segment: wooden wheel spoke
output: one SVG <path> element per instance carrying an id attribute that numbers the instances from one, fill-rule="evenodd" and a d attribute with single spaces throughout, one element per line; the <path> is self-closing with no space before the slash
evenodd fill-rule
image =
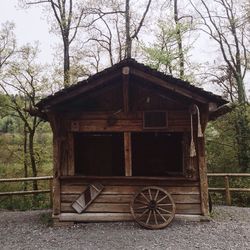
<path id="1" fill-rule="evenodd" d="M 148 203 L 144 201 L 142 201 L 138 199 L 137 199 L 135 203 L 137 203 L 137 202 L 141 204 L 148 205 Z"/>
<path id="2" fill-rule="evenodd" d="M 137 219 L 139 219 L 143 217 L 149 210 L 150 209 L 146 209 L 142 214 L 137 217 Z"/>
<path id="3" fill-rule="evenodd" d="M 146 228 L 153 229 L 158 229 L 166 227 L 170 223 L 174 217 L 175 211 L 175 205 L 173 200 L 171 196 L 167 191 L 159 187 L 153 186 L 151 187 L 146 187 L 142 189 L 137 193 L 135 195 L 132 201 L 130 207 L 132 215 L 137 223 Z"/>
<path id="4" fill-rule="evenodd" d="M 168 197 L 168 195 L 165 195 L 165 196 L 160 199 L 161 200 L 156 201 L 158 205 L 161 201 L 162 201 Z"/>
<path id="5" fill-rule="evenodd" d="M 155 220 L 155 224 L 158 225 L 158 222 L 155 210 L 153 210 L 154 220 Z"/>
<path id="6" fill-rule="evenodd" d="M 157 189 L 154 199 L 156 201 L 159 193 L 159 189 Z"/>
<path id="7" fill-rule="evenodd" d="M 169 214 L 173 213 L 171 211 L 164 209 L 160 207 L 157 207 L 157 209 L 167 213 Z"/>
<path id="8" fill-rule="evenodd" d="M 156 211 L 165 222 L 167 222 L 166 218 L 157 210 L 159 209 L 156 209 Z"/>
<path id="9" fill-rule="evenodd" d="M 160 206 L 173 206 L 173 204 L 171 203 L 156 203 Z"/>
<path id="10" fill-rule="evenodd" d="M 147 216 L 146 224 L 148 224 L 152 213 L 151 209 L 149 212 L 148 218 Z"/>
<path id="11" fill-rule="evenodd" d="M 153 200 L 152 196 L 151 191 L 152 190 L 148 189 L 148 192 L 150 200 Z"/>
<path id="12" fill-rule="evenodd" d="M 145 195 L 142 191 L 140 194 L 142 195 L 147 202 L 151 202 L 150 201 Z"/>
<path id="13" fill-rule="evenodd" d="M 142 206 L 140 207 L 135 208 L 137 209 L 147 209 L 149 207 L 147 206 Z"/>

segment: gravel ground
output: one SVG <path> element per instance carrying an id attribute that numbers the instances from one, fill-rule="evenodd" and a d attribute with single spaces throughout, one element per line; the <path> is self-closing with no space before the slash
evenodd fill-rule
<path id="1" fill-rule="evenodd" d="M 241 250 L 250 249 L 250 208 L 230 207 L 220 206 L 214 208 L 213 217 L 212 221 L 208 222 L 199 222 L 179 221 L 175 220 L 166 228 L 162 230 L 149 230 L 143 229 L 133 222 L 129 223 L 87 223 L 77 224 L 71 227 L 55 228 L 47 226 L 50 211 L 0 212 L 0 250 L 15 249 L 23 249 L 27 250 L 44 249 L 48 250 L 53 249 L 59 249 L 63 250 L 70 249 L 84 249 L 89 250 L 106 249 L 110 250 L 117 249 L 121 250 L 126 249 L 171 249 L 175 250 L 202 249 L 239 249 Z"/>

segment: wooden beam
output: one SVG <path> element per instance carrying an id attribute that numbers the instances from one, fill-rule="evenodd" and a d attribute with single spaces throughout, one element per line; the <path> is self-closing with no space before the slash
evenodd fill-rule
<path id="1" fill-rule="evenodd" d="M 150 74 L 134 68 L 131 68 L 130 73 L 140 78 L 150 82 L 154 83 L 159 86 L 179 94 L 188 98 L 192 100 L 196 100 L 198 102 L 207 104 L 209 100 L 208 99 L 203 97 L 200 95 L 195 93 L 191 90 L 189 90 L 168 82 Z"/>
<path id="2" fill-rule="evenodd" d="M 124 132 L 124 146 L 125 162 L 125 176 L 132 176 L 132 154 L 131 150 L 132 152 L 131 141 L 131 133 L 129 132 Z"/>
<path id="3" fill-rule="evenodd" d="M 120 71 L 116 71 L 111 74 L 104 76 L 99 79 L 95 80 L 94 79 L 87 82 L 80 87 L 80 86 L 71 90 L 64 90 L 69 92 L 66 94 L 65 92 L 64 94 L 55 96 L 56 97 L 52 99 L 47 101 L 45 105 L 38 103 L 38 106 L 42 105 L 43 107 L 43 109 L 50 108 L 51 106 L 59 104 L 59 103 L 67 101 L 74 98 L 79 95 L 91 90 L 108 82 L 120 76 Z"/>
<path id="4" fill-rule="evenodd" d="M 85 213 L 81 214 L 71 213 L 62 213 L 58 216 L 54 216 L 54 219 L 58 218 L 60 222 L 64 221 L 68 221 L 89 222 L 104 222 L 111 221 L 109 222 L 116 221 L 133 221 L 132 215 L 129 213 Z M 175 214 L 175 219 L 179 220 L 200 221 L 205 221 L 203 220 L 208 218 L 203 216 L 198 215 L 186 214 Z"/>
<path id="5" fill-rule="evenodd" d="M 122 76 L 123 86 L 123 99 L 124 113 L 128 113 L 129 111 L 129 74 L 130 70 L 129 72 L 129 67 L 124 67 L 122 70 L 122 74 L 123 78 Z"/>
<path id="6" fill-rule="evenodd" d="M 67 141 L 68 145 L 68 174 L 69 176 L 73 176 L 75 173 L 75 164 L 74 159 L 75 161 L 74 152 L 74 137 L 73 133 L 70 133 L 69 131 L 68 136 L 68 143 Z"/>
<path id="7" fill-rule="evenodd" d="M 205 157 L 205 140 L 203 136 L 202 138 L 198 138 L 198 162 L 199 168 L 200 186 L 201 203 L 201 207 L 202 215 L 207 216 L 209 215 L 208 202 L 208 190 L 207 171 L 207 167 Z"/>

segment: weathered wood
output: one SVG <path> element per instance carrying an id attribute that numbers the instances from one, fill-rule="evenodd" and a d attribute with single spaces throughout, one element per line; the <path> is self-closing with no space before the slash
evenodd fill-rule
<path id="1" fill-rule="evenodd" d="M 188 98 L 191 100 L 195 100 L 201 103 L 207 103 L 208 101 L 207 99 L 198 94 L 197 94 L 190 90 L 186 89 L 184 89 L 176 85 L 174 85 L 165 81 L 165 80 L 160 79 L 157 77 L 145 72 L 139 70 L 134 68 L 131 68 L 131 74 L 139 77 L 144 80 L 152 82 L 159 86 L 163 88 L 179 94 Z"/>
<path id="2" fill-rule="evenodd" d="M 124 67 L 122 70 L 123 92 L 123 104 L 124 112 L 127 113 L 129 112 L 129 67 Z"/>
<path id="3" fill-rule="evenodd" d="M 231 206 L 231 197 L 229 185 L 229 180 L 228 176 L 225 176 L 224 179 L 225 185 L 225 189 L 226 203 L 228 206 Z"/>
<path id="4" fill-rule="evenodd" d="M 125 171 L 125 176 L 132 176 L 132 155 L 131 138 L 131 133 L 129 132 L 125 132 L 124 135 L 124 149 Z"/>
<path id="5" fill-rule="evenodd" d="M 109 222 L 128 221 L 132 221 L 133 219 L 131 214 L 129 213 L 86 213 L 82 214 L 70 213 L 63 213 L 58 216 L 58 217 L 60 221 L 66 221 L 87 222 Z M 202 221 L 204 220 L 204 216 L 188 214 L 175 214 L 175 219 L 179 220 L 198 221 Z"/>
<path id="6" fill-rule="evenodd" d="M 69 176 L 73 176 L 75 173 L 75 163 L 74 146 L 74 137 L 73 133 L 68 133 L 68 143 L 67 141 L 68 145 L 68 174 Z"/>
<path id="7" fill-rule="evenodd" d="M 101 194 L 96 198 L 95 203 L 130 203 L 132 199 L 133 195 L 132 194 L 128 195 L 117 194 L 115 195 L 109 195 Z M 200 195 L 196 194 L 182 194 L 178 195 L 172 194 L 173 200 L 174 198 L 175 203 L 186 203 L 190 204 L 193 203 L 200 203 Z M 61 202 L 67 203 L 71 203 L 77 199 L 78 195 L 71 194 L 67 195 L 68 194 L 65 194 L 61 195 Z"/>
<path id="8" fill-rule="evenodd" d="M 104 213 L 130 213 L 130 203 L 124 204 L 126 203 L 96 203 L 94 202 L 86 209 L 84 213 L 90 212 L 89 213 L 95 212 Z M 176 204 L 176 213 L 189 214 L 201 214 L 201 211 L 200 204 L 183 204 L 180 203 Z M 73 208 L 71 207 L 71 203 L 66 203 L 62 202 L 61 205 L 61 211 L 62 213 L 69 212 L 75 212 Z"/>
<path id="9" fill-rule="evenodd" d="M 54 177 L 52 176 L 41 176 L 39 177 L 34 177 L 18 178 L 14 178 L 0 179 L 0 183 L 3 182 L 18 182 L 29 181 L 38 180 L 36 181 L 43 180 L 50 180 Z"/>
<path id="10" fill-rule="evenodd" d="M 229 191 L 232 192 L 250 192 L 250 188 L 229 188 Z M 219 191 L 217 192 L 224 192 L 227 190 L 224 188 L 209 188 L 209 191 L 215 192 Z"/>
<path id="11" fill-rule="evenodd" d="M 139 190 L 143 186 L 105 186 L 104 191 L 103 189 L 102 194 L 115 194 L 113 195 L 122 194 L 133 194 Z M 183 187 L 171 186 L 173 187 L 165 186 L 160 186 L 165 189 L 171 194 L 199 194 L 199 187 L 193 186 L 195 187 Z M 83 192 L 86 188 L 86 186 L 77 185 L 65 186 L 67 185 L 62 185 L 61 190 L 61 194 L 79 194 Z"/>
<path id="12" fill-rule="evenodd" d="M 96 114 L 87 112 L 89 113 L 81 113 L 81 117 L 78 118 L 78 120 L 72 120 L 69 124 L 68 131 L 77 132 L 98 132 L 102 131 L 111 132 L 122 132 L 126 131 L 137 132 L 144 131 L 143 126 L 143 117 L 142 112 L 136 112 L 135 114 L 131 113 L 127 113 L 120 112 L 116 114 L 117 122 L 111 126 L 107 123 L 108 118 L 113 114 L 109 112 L 104 112 Z M 187 110 L 182 110 L 180 111 L 168 111 L 168 127 L 166 128 L 155 129 L 155 131 L 182 132 L 185 131 L 190 131 L 190 118 Z"/>
<path id="13" fill-rule="evenodd" d="M 213 177 L 211 176 L 218 177 L 222 177 L 226 176 L 231 177 L 250 177 L 250 173 L 208 173 L 207 176 L 210 177 L 210 176 Z"/>
<path id="14" fill-rule="evenodd" d="M 0 192 L 0 196 L 4 196 L 15 195 L 24 195 L 33 194 L 46 193 L 50 193 L 50 190 L 48 189 L 49 190 L 45 189 L 47 190 L 38 190 L 22 191 L 18 191 L 4 192 Z"/>
<path id="15" fill-rule="evenodd" d="M 201 203 L 201 205 L 202 215 L 207 216 L 208 216 L 209 212 L 208 207 L 208 188 L 207 173 L 207 169 L 205 157 L 205 142 L 204 137 L 198 139 L 198 158 L 199 164 L 198 162 L 199 167 L 200 185 Z"/>
<path id="16" fill-rule="evenodd" d="M 63 213 L 59 215 L 59 220 L 62 221 L 68 221 L 87 222 L 106 222 L 125 221 L 132 221 L 132 217 L 130 213 L 85 213 L 81 214 L 71 213 Z"/>
<path id="17" fill-rule="evenodd" d="M 94 81 L 90 84 L 86 84 L 81 88 L 80 89 L 78 88 L 74 90 L 66 94 L 68 95 L 62 95 L 56 97 L 58 98 L 49 101 L 49 103 L 43 108 L 47 108 L 54 105 L 58 105 L 60 103 L 65 102 L 71 100 L 75 97 L 93 89 L 106 83 L 111 81 L 120 76 L 120 72 L 118 71 L 114 72 L 112 73 L 114 74 L 104 76 Z"/>

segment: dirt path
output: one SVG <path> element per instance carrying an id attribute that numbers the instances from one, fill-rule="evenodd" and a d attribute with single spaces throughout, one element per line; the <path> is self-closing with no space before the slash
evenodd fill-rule
<path id="1" fill-rule="evenodd" d="M 166 229 L 153 231 L 142 229 L 134 223 L 100 223 L 78 224 L 68 228 L 54 228 L 46 226 L 49 211 L 4 212 L 0 212 L 0 250 L 15 249 L 33 249 L 44 249 L 48 250 L 53 249 L 58 249 L 62 250 L 71 249 L 78 249 L 95 250 L 99 249 L 106 250 L 141 249 L 171 249 L 175 250 L 198 249 L 237 249 L 241 250 L 250 249 L 250 208 L 228 207 L 221 206 L 214 209 L 213 218 L 212 222 L 187 222 L 174 220 Z"/>

